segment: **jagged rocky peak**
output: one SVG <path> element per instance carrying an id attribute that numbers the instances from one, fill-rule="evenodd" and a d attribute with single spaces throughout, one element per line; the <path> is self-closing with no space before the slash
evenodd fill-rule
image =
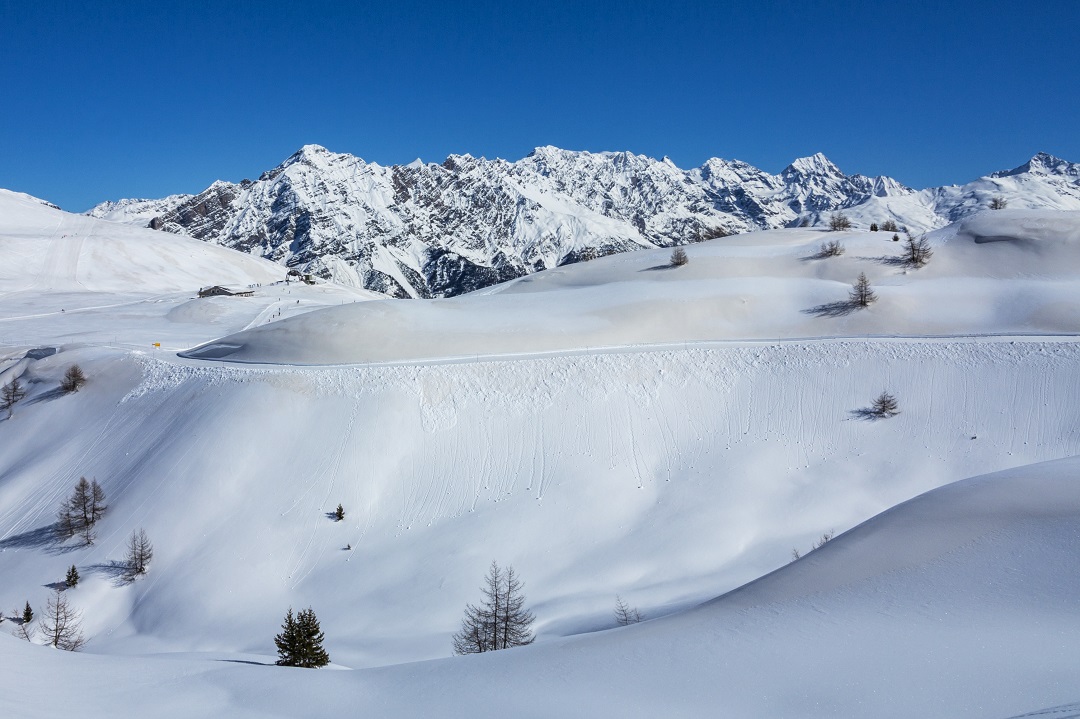
<path id="1" fill-rule="evenodd" d="M 1000 171 L 992 174 L 991 177 L 1009 177 L 1024 174 L 1055 175 L 1075 178 L 1080 177 L 1080 164 L 1072 163 L 1045 152 L 1038 152 L 1029 161 L 1013 169 Z"/>
<path id="2" fill-rule="evenodd" d="M 785 177 L 827 176 L 832 177 L 845 177 L 838 167 L 833 163 L 822 153 L 818 152 L 810 156 L 796 159 L 780 174 Z"/>

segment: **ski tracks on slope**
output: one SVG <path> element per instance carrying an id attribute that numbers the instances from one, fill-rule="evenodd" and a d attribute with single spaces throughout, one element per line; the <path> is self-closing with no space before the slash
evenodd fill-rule
<path id="1" fill-rule="evenodd" d="M 360 400 L 354 398 L 348 420 L 333 454 L 326 457 L 322 464 L 312 472 L 311 479 L 290 508 L 283 513 L 283 517 L 303 504 L 304 511 L 309 511 L 314 515 L 310 523 L 311 530 L 307 533 L 306 541 L 302 541 L 299 548 L 286 564 L 288 568 L 285 579 L 291 588 L 297 587 L 316 567 L 325 551 L 325 543 L 317 544 L 316 540 L 321 529 L 327 525 L 328 520 L 324 513 L 331 505 L 344 454 L 350 443 L 360 408 Z M 317 494 L 319 485 L 324 483 L 325 488 L 320 501 L 316 503 L 302 501 Z"/>

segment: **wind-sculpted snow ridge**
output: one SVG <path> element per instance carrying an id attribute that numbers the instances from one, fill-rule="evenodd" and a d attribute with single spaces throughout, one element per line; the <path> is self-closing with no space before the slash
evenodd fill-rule
<path id="1" fill-rule="evenodd" d="M 567 263 L 636 249 L 680 245 L 729 234 L 809 224 L 823 226 L 833 211 L 843 210 L 859 228 L 891 220 L 916 232 L 937 228 L 988 207 L 995 197 L 1005 198 L 1013 208 L 1080 209 L 1080 172 L 1077 165 L 1041 153 L 1023 166 L 963 185 L 915 191 L 888 177 L 847 176 L 821 153 L 797 160 L 776 176 L 743 162 L 711 159 L 698 168 L 683 171 L 666 158 L 659 160 L 626 152 L 577 152 L 542 146 L 517 162 L 451 155 L 442 163 L 383 166 L 309 144 L 254 182 L 216 182 L 197 196 L 105 203 L 90 213 L 134 221 L 230 247 L 350 285 L 371 289 L 395 297 L 450 297 Z"/>

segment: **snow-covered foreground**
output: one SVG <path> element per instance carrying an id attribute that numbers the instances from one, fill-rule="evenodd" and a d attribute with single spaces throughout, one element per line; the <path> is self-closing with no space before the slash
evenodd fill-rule
<path id="1" fill-rule="evenodd" d="M 7 689 L 0 700 L 12 716 L 53 717 L 79 706 L 81 716 L 115 716 L 117 710 L 161 716 L 521 716 L 968 717 L 1075 716 L 1080 709 L 1076 647 L 1080 642 L 1076 603 L 1080 580 L 1075 568 L 1080 548 L 1080 461 L 1072 458 L 963 481 L 918 497 L 868 521 L 793 564 L 691 611 L 614 631 L 543 642 L 527 649 L 357 671 L 308 671 L 257 665 L 261 658 L 228 656 L 122 657 L 68 656 L 0 637 Z"/>
<path id="2" fill-rule="evenodd" d="M 79 656 L 1 638 L 0 713 L 51 717 L 78 695 L 92 716 L 125 707 L 174 716 L 480 715 L 1011 716 L 1080 701 L 1080 571 L 1080 489 L 1077 460 L 1027 466 L 1080 454 L 1080 342 L 1051 333 L 1076 333 L 1080 224 L 1074 213 L 1000 213 L 940 231 L 931 265 L 915 272 L 872 258 L 882 233 L 847 233 L 844 257 L 804 261 L 828 235 L 784 230 L 696 245 L 686 268 L 650 271 L 664 256 L 646 251 L 563 269 L 455 300 L 341 304 L 371 297 L 342 287 L 275 285 L 280 268 L 190 241 L 66 214 L 1 194 L 0 251 L 21 247 L 22 269 L 0 277 L 0 337 L 11 337 L 0 358 L 0 383 L 18 376 L 30 392 L 0 425 L 0 603 L 8 617 L 28 600 L 37 610 L 73 562 L 84 578 L 67 596 L 82 613 L 89 643 Z M 448 659 L 451 638 L 491 559 L 516 567 L 538 621 L 535 646 L 476 657 Z M 318 612 L 337 672 L 271 668 L 272 640 L 289 605 Z M 58 506 L 81 475 L 100 481 L 111 505 L 92 547 L 56 543 L 49 530 Z M 882 299 L 869 309 L 842 314 L 804 312 L 840 294 L 859 270 L 872 275 Z M 143 526 L 157 549 L 148 577 L 127 585 L 115 577 L 126 539 Z M 616 592 L 654 621 L 609 632 Z M 842 531 L 942 484 L 789 565 L 792 547 L 805 552 L 823 531 Z M 261 285 L 252 298 L 190 299 L 198 285 Z M 874 421 L 864 411 L 882 389 L 899 397 L 901 415 Z M 91 381 L 75 395 L 57 392 L 59 378 L 76 361 Z M 92 279 L 125 258 L 134 289 Z M 226 361 L 176 357 L 164 349 L 208 344 Z M 177 266 L 140 274 L 159 238 Z M 109 254 L 88 254 L 85 233 L 80 223 L 116 245 Z M 51 304 L 72 279 L 83 284 L 60 311 Z M 60 350 L 39 360 L 24 355 L 39 343 Z M 67 252 L 62 271 L 34 258 Z M 691 316 L 702 336 L 665 320 Z M 340 501 L 347 513 L 342 523 L 327 516 Z M 1011 467 L 993 478 L 950 483 Z"/>

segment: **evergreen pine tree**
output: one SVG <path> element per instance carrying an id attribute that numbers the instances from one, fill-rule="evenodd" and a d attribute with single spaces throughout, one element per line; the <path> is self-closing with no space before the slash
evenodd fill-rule
<path id="1" fill-rule="evenodd" d="M 26 601 L 22 616 L 22 620 L 25 625 L 33 621 L 34 615 L 33 611 L 28 601 Z"/>
<path id="2" fill-rule="evenodd" d="M 334 513 L 334 517 L 336 521 L 341 521 L 344 519 L 345 513 L 342 505 L 339 502 Z"/>
<path id="3" fill-rule="evenodd" d="M 325 636 L 312 609 L 301 610 L 295 617 L 290 606 L 282 627 L 282 632 L 275 636 L 275 643 L 277 647 L 279 658 L 276 663 L 283 666 L 292 666 L 308 668 L 316 668 L 329 664 L 329 656 L 322 646 Z"/>
<path id="4" fill-rule="evenodd" d="M 68 571 L 65 580 L 67 587 L 72 588 L 78 584 L 80 577 L 75 565 L 73 564 Z"/>

